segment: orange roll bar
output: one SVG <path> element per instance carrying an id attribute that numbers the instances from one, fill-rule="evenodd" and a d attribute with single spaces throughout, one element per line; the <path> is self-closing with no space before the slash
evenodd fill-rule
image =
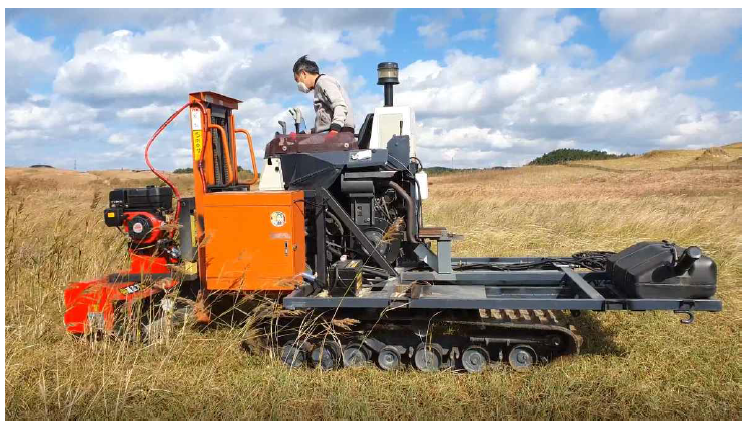
<path id="1" fill-rule="evenodd" d="M 255 156 L 253 148 L 253 144 L 251 136 L 247 130 L 243 129 L 235 129 L 235 133 L 242 133 L 246 136 L 250 152 L 251 160 L 253 171 L 254 176 L 252 180 L 246 183 L 242 182 L 244 184 L 251 185 L 257 182 L 259 178 L 257 169 Z"/>

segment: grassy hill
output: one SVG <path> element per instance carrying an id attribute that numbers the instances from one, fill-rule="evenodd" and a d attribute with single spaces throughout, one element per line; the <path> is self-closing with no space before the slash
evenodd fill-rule
<path id="1" fill-rule="evenodd" d="M 654 150 L 641 155 L 600 161 L 593 160 L 573 162 L 569 165 L 588 165 L 617 170 L 631 171 L 638 170 L 655 170 L 679 168 L 707 168 L 712 167 L 739 168 L 742 163 L 742 143 L 738 142 L 733 144 L 702 149 L 686 150 Z"/>
<path id="2" fill-rule="evenodd" d="M 584 312 L 579 318 L 560 313 L 584 338 L 580 356 L 561 358 L 523 374 L 499 364 L 476 376 L 446 371 L 429 375 L 411 370 L 384 372 L 373 366 L 339 371 L 289 370 L 267 353 L 246 354 L 239 343 L 254 332 L 250 327 L 217 327 L 206 330 L 183 329 L 158 344 L 144 345 L 114 340 L 76 341 L 63 330 L 63 290 L 68 282 L 98 278 L 126 266 L 125 239 L 118 231 L 102 224 L 107 193 L 117 178 L 123 186 L 151 180 L 147 172 L 109 171 L 84 173 L 52 169 L 6 169 L 5 258 L 5 419 L 198 419 L 240 419 L 313 420 L 346 419 L 417 420 L 635 419 L 662 420 L 742 419 L 742 170 L 738 168 L 693 168 L 708 160 L 729 165 L 742 158 L 742 145 L 728 145 L 716 150 L 659 151 L 639 156 L 611 160 L 574 162 L 592 167 L 540 166 L 446 174 L 430 178 L 430 197 L 423 205 L 426 226 L 444 226 L 466 238 L 453 243 L 454 256 L 506 256 L 567 254 L 583 250 L 620 250 L 638 241 L 668 239 L 683 245 L 699 245 L 720 267 L 717 297 L 725 301 L 722 313 L 699 313 L 694 324 L 683 326 L 672 312 Z M 192 175 L 178 175 L 177 186 L 191 194 Z"/>
<path id="3" fill-rule="evenodd" d="M 552 165 L 566 163 L 571 161 L 590 160 L 605 160 L 617 158 L 630 157 L 632 154 L 622 154 L 624 155 L 611 154 L 604 151 L 563 148 L 546 153 L 530 162 L 529 165 Z"/>

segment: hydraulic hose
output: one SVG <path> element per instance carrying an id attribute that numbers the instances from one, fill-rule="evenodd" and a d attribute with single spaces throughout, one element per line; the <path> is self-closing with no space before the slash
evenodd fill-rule
<path id="1" fill-rule="evenodd" d="M 153 143 L 160 134 L 182 111 L 192 104 L 188 102 L 176 111 L 159 127 L 146 144 L 144 155 L 145 161 L 150 170 L 161 180 L 172 189 L 173 193 L 177 200 L 177 205 L 173 221 L 173 225 L 179 222 L 178 221 L 181 209 L 181 196 L 176 186 L 164 175 L 163 175 L 156 170 L 151 163 L 149 157 L 149 149 Z M 170 232 L 170 238 L 172 237 L 177 227 L 174 227 Z M 200 104 L 196 104 L 200 106 L 203 111 L 203 118 L 205 115 L 205 108 Z"/>

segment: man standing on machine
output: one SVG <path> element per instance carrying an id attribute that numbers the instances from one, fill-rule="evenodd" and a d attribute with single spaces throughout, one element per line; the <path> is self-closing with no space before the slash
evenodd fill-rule
<path id="1" fill-rule="evenodd" d="M 311 133 L 329 132 L 324 140 L 334 139 L 340 132 L 354 134 L 354 123 L 350 100 L 346 91 L 335 78 L 325 74 L 320 74 L 318 64 L 308 59 L 306 54 L 297 60 L 293 67 L 294 78 L 301 93 L 307 93 L 314 90 L 314 107 L 316 115 L 315 125 Z"/>

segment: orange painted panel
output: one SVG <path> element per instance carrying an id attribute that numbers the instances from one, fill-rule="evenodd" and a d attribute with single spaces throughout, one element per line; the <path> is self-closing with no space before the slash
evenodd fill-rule
<path id="1" fill-rule="evenodd" d="M 206 288 L 210 290 L 236 290 L 289 291 L 294 290 L 294 284 L 302 282 L 300 275 L 305 269 L 304 219 L 303 191 L 225 192 L 204 194 L 204 203 L 202 212 L 205 228 L 205 240 Z"/>

